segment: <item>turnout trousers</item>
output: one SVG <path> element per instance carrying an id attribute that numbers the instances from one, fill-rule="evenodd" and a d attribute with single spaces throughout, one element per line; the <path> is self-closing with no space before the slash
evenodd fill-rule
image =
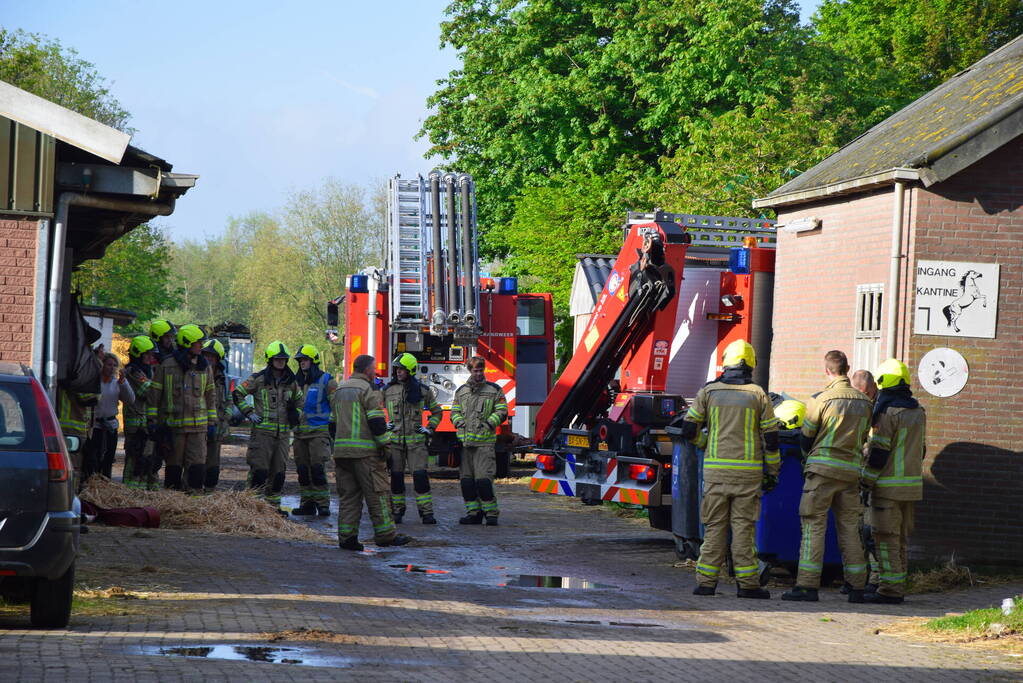
<path id="1" fill-rule="evenodd" d="M 494 444 L 473 446 L 463 446 L 461 454 L 460 482 L 466 510 L 470 515 L 481 512 L 487 516 L 497 517 L 499 512 L 493 481 L 496 471 L 496 453 Z"/>
<path id="2" fill-rule="evenodd" d="M 812 472 L 806 472 L 799 508 L 802 530 L 802 537 L 796 585 L 805 588 L 819 588 L 820 583 L 829 509 L 833 510 L 840 551 L 842 556 L 845 579 L 855 589 L 864 589 L 867 576 L 867 565 L 859 529 L 862 506 L 860 501 L 858 480 L 848 481 L 836 479 Z"/>
<path id="3" fill-rule="evenodd" d="M 206 432 L 191 432 L 175 431 L 173 438 L 173 446 L 171 458 L 167 460 L 165 470 L 165 487 L 177 489 L 183 488 L 187 491 L 202 491 L 205 474 L 206 450 Z"/>
<path id="4" fill-rule="evenodd" d="M 122 483 L 131 488 L 140 489 L 147 489 L 153 482 L 154 473 L 152 461 L 154 442 L 149 437 L 145 429 L 137 429 L 126 434 L 124 443 L 125 455 L 125 461 L 122 476 Z"/>
<path id="5" fill-rule="evenodd" d="M 737 584 L 742 588 L 759 589 L 759 578 L 756 543 L 756 528 L 761 506 L 761 482 L 741 483 L 727 483 L 705 482 L 700 516 L 706 528 L 697 566 L 697 583 L 701 586 L 714 587 L 725 564 L 729 528 L 731 532 L 731 551 Z"/>
<path id="6" fill-rule="evenodd" d="M 907 572 L 907 558 L 906 554 L 908 538 L 914 528 L 915 501 L 901 501 L 879 498 L 874 496 L 867 517 L 874 539 L 878 578 L 878 593 L 893 597 L 904 597 Z"/>
<path id="7" fill-rule="evenodd" d="M 374 532 L 374 541 L 378 544 L 388 544 L 396 536 L 396 529 L 388 503 L 388 473 L 385 458 L 375 455 L 365 457 L 353 458 L 334 458 L 337 491 L 339 496 L 338 533 L 339 543 L 353 537 L 357 539 L 364 503 L 368 509 Z"/>
<path id="8" fill-rule="evenodd" d="M 300 505 L 304 507 L 311 503 L 319 507 L 329 506 L 329 490 L 326 472 L 327 463 L 331 460 L 332 444 L 329 434 L 325 432 L 311 436 L 296 437 L 293 443 L 293 452 L 301 493 Z"/>
<path id="9" fill-rule="evenodd" d="M 254 489 L 271 505 L 279 507 L 285 479 L 287 457 L 290 447 L 290 433 L 286 431 L 274 432 L 252 428 L 246 459 L 249 469 L 248 482 L 250 488 Z"/>
<path id="10" fill-rule="evenodd" d="M 406 495 L 405 474 L 406 468 L 411 471 L 417 509 L 420 517 L 433 514 L 433 503 L 430 483 L 427 471 L 428 459 L 428 451 L 425 444 L 389 444 L 386 448 L 387 457 L 391 471 L 391 510 L 396 515 L 403 515 L 406 509 Z"/>

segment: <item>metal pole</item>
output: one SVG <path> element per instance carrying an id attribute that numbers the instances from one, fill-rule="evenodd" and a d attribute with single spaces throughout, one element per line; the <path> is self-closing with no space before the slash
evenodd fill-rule
<path id="1" fill-rule="evenodd" d="M 886 358 L 896 358 L 896 339 L 898 332 L 899 300 L 900 296 L 900 272 L 903 225 L 903 208 L 905 192 L 905 182 L 896 180 L 894 188 L 893 220 L 888 293 L 888 316 L 886 334 Z"/>
<path id="2" fill-rule="evenodd" d="M 443 309 L 444 302 L 443 293 L 443 286 L 444 282 L 443 273 L 442 241 L 440 221 L 440 172 L 434 171 L 429 174 L 431 197 L 432 223 L 433 263 L 434 308 L 431 319 L 434 327 L 443 325 L 446 319 Z"/>
<path id="3" fill-rule="evenodd" d="M 465 173 L 458 177 L 461 197 L 462 275 L 463 279 L 462 306 L 464 320 L 467 324 L 474 325 L 477 319 L 475 308 L 475 282 L 474 273 L 472 235 L 473 225 L 471 213 L 472 209 L 470 196 L 471 182 L 471 177 Z"/>
<path id="4" fill-rule="evenodd" d="M 465 312 L 460 310 L 458 292 L 458 262 L 457 255 L 458 249 L 457 222 L 455 196 L 455 176 L 452 172 L 444 175 L 446 197 L 447 219 L 448 275 L 448 289 L 447 293 L 448 319 L 450 323 L 457 323 L 462 317 L 458 314 Z"/>

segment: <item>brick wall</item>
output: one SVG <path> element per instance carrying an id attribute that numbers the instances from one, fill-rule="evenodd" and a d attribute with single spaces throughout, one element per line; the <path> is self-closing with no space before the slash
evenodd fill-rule
<path id="1" fill-rule="evenodd" d="M 943 183 L 918 191 L 918 212 L 915 228 L 915 258 L 1001 264 L 996 338 L 990 339 L 913 335 L 909 339 L 909 362 L 914 369 L 924 353 L 937 346 L 957 349 L 969 363 L 970 377 L 965 389 L 954 397 L 940 399 L 923 394 L 928 416 L 928 461 L 930 477 L 918 515 L 918 530 L 913 539 L 931 554 L 951 555 L 973 562 L 1018 563 L 1023 559 L 1023 338 L 1023 136 Z"/>
<path id="2" fill-rule="evenodd" d="M 0 361 L 10 361 L 30 364 L 32 355 L 34 310 L 36 298 L 35 287 L 37 221 L 12 219 L 0 216 Z M 45 292 L 37 295 L 45 297 Z"/>

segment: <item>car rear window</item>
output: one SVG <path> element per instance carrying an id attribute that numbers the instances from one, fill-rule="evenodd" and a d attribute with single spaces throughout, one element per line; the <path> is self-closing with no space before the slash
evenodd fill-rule
<path id="1" fill-rule="evenodd" d="M 26 383 L 18 383 L 4 384 L 0 383 L 0 452 L 21 451 L 43 451 L 41 430 L 30 385 Z"/>

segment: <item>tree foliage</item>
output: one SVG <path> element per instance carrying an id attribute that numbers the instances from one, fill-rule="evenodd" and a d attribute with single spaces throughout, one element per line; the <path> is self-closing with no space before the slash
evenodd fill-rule
<path id="1" fill-rule="evenodd" d="M 82 295 L 85 303 L 126 309 L 135 312 L 140 323 L 154 318 L 159 311 L 177 306 L 181 299 L 182 292 L 171 272 L 171 244 L 164 230 L 149 224 L 142 224 L 110 245 L 102 258 L 85 262 L 72 276 L 72 284 Z"/>
<path id="2" fill-rule="evenodd" d="M 74 49 L 63 47 L 58 40 L 20 30 L 14 32 L 0 27 L 0 79 L 76 112 L 123 131 L 133 132 L 128 126 L 130 115 L 111 93 L 104 78 L 98 72 L 93 64 L 81 58 Z"/>

